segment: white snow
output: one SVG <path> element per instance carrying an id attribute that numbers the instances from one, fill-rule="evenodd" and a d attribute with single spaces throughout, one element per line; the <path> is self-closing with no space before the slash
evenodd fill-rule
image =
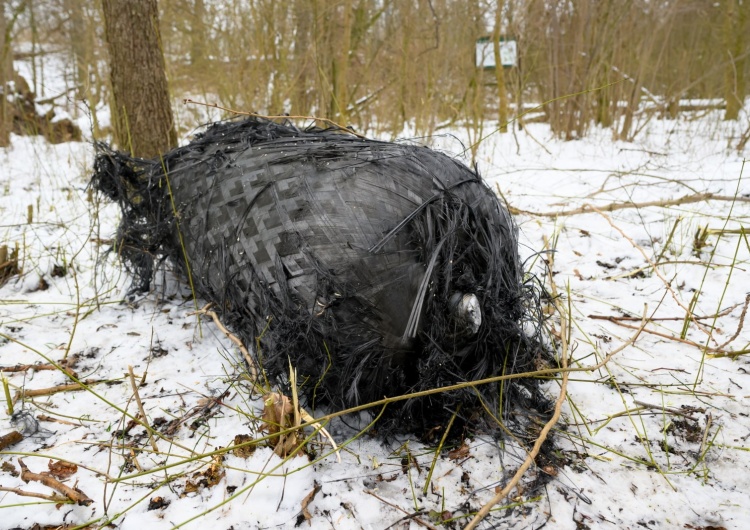
<path id="1" fill-rule="evenodd" d="M 0 490 L 0 527 L 29 529 L 34 525 L 101 525 L 111 521 L 118 529 L 295 527 L 388 529 L 441 525 L 440 513 L 449 518 L 478 510 L 510 477 L 526 456 L 515 446 L 480 437 L 469 441 L 466 455 L 451 460 L 446 449 L 437 459 L 426 495 L 422 493 L 436 451 L 412 439 L 384 442 L 347 426 L 336 422 L 329 428 L 343 448 L 341 464 L 332 455 L 312 461 L 305 455 L 282 460 L 268 448 L 258 448 L 248 459 L 228 453 L 218 467 L 224 476 L 185 495 L 186 483 L 198 483 L 216 460 L 212 452 L 232 444 L 236 434 L 257 434 L 261 404 L 236 377 L 240 353 L 209 319 L 198 320 L 188 290 L 166 272 L 151 295 L 123 302 L 129 279 L 114 256 L 103 254 L 117 227 L 116 207 L 90 199 L 86 188 L 94 155 L 87 143 L 50 145 L 40 138 L 12 136 L 12 147 L 0 150 L 0 244 L 19 245 L 22 272 L 0 288 L 0 367 L 57 361 L 79 355 L 75 370 L 88 389 L 30 397 L 15 407 L 38 422 L 38 429 L 0 454 L 0 486 L 50 495 L 53 491 L 37 482 L 24 483 L 17 475 L 19 457 L 34 472 L 47 471 L 47 461 L 61 459 L 80 467 L 66 482 L 94 500 L 89 506 L 61 505 Z M 699 119 L 652 120 L 634 143 L 612 142 L 609 130 L 596 130 L 587 138 L 570 142 L 555 141 L 545 124 L 530 124 L 529 131 L 490 135 L 479 148 L 478 168 L 518 213 L 523 254 L 537 276 L 545 276 L 542 259 L 552 261 L 554 279 L 572 316 L 572 367 L 592 366 L 632 337 L 645 307 L 650 321 L 639 337 L 599 370 L 572 372 L 557 444 L 566 463 L 543 491 L 505 500 L 515 507 L 494 511 L 479 528 L 646 528 L 750 528 L 747 494 L 750 489 L 750 422 L 745 404 L 750 392 L 748 355 L 714 358 L 693 344 L 740 352 L 749 350 L 748 322 L 735 338 L 750 283 L 750 239 L 736 230 L 749 227 L 750 179 L 742 154 L 727 147 L 732 126 L 711 113 Z M 138 412 L 128 374 L 129 366 L 142 383 L 138 391 L 149 420 L 183 421 L 173 434 L 156 440 L 155 454 L 141 425 L 131 426 L 125 438 L 118 436 Z M 62 371 L 5 372 L 12 393 L 47 388 L 72 382 Z M 603 209 L 612 203 L 666 201 L 700 193 L 723 196 L 718 200 L 556 216 L 530 214 L 567 211 L 590 205 Z M 699 317 L 721 315 L 690 324 L 681 341 L 687 306 Z M 706 225 L 711 231 L 703 248 L 694 249 L 695 233 Z M 301 519 L 303 498 L 320 486 L 309 505 L 310 523 Z M 457 151 L 452 136 L 436 137 L 436 147 Z M 23 426 L 12 425 L 3 405 L 0 435 Z M 161 496 L 169 506 L 149 510 L 149 501 Z M 559 378 L 546 384 L 551 398 L 559 393 Z M 442 527 L 460 527 L 469 521 L 465 516 Z M 466 131 L 451 132 L 467 146 Z M 615 322 L 591 317 L 635 317 Z M 328 447 L 316 446 L 319 458 L 329 453 Z M 546 237 L 555 253 L 544 254 Z M 649 264 L 659 259 L 658 275 Z M 559 317 L 550 322 L 559 331 Z"/>

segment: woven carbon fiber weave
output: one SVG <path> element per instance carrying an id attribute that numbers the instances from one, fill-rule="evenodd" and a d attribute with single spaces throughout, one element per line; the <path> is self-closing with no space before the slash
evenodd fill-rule
<path id="1" fill-rule="evenodd" d="M 270 378 L 284 386 L 290 360 L 297 370 L 301 393 L 310 408 L 320 404 L 341 408 L 401 394 L 500 374 L 532 370 L 544 353 L 535 334 L 523 328 L 539 329 L 538 294 L 523 278 L 517 250 L 517 230 L 507 210 L 476 173 L 450 157 L 424 147 L 362 139 L 338 130 L 306 129 L 256 119 L 216 124 L 188 145 L 152 161 L 133 159 L 99 144 L 93 185 L 121 205 L 124 214 L 117 238 L 119 251 L 134 276 L 133 290 L 148 290 L 157 264 L 167 258 L 184 276 L 191 275 L 198 296 L 215 303 L 224 321 L 250 345 L 261 335 L 258 359 Z M 518 420 L 518 412 L 546 415 L 548 406 L 535 380 L 523 380 L 440 394 L 389 407 L 379 427 L 381 432 L 438 432 L 458 409 L 462 425 L 474 425 L 478 411 L 497 411 L 504 401 L 502 420 Z"/>

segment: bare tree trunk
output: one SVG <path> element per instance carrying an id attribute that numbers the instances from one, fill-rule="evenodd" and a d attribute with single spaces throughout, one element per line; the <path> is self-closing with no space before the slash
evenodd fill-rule
<path id="1" fill-rule="evenodd" d="M 507 132 L 508 114 L 508 100 L 507 89 L 505 81 L 504 68 L 502 64 L 500 50 L 500 38 L 502 18 L 502 12 L 505 6 L 505 0 L 499 0 L 495 13 L 495 24 L 493 34 L 493 44 L 495 63 L 495 72 L 499 101 L 499 112 L 498 117 L 499 127 L 499 131 L 503 133 Z"/>
<path id="2" fill-rule="evenodd" d="M 292 114 L 308 114 L 312 105 L 310 94 L 314 77 L 314 53 L 311 49 L 311 30 L 314 14 L 313 6 L 302 0 L 296 0 L 294 7 L 294 21 L 295 25 L 294 40 L 294 56 L 293 67 L 296 73 L 292 106 Z"/>
<path id="3" fill-rule="evenodd" d="M 191 20 L 190 39 L 190 57 L 191 65 L 201 69 L 205 67 L 206 52 L 205 52 L 207 43 L 206 40 L 206 23 L 205 25 L 206 12 L 204 0 L 194 0 L 193 9 Z"/>
<path id="4" fill-rule="evenodd" d="M 107 45 L 109 52 L 113 99 L 111 110 L 116 139 L 120 147 L 127 149 L 135 156 L 152 157 L 175 146 L 177 142 L 160 40 L 157 0 L 102 0 Z"/>
<path id="5" fill-rule="evenodd" d="M 11 127 L 10 118 L 10 111 L 7 98 L 8 82 L 11 76 L 10 32 L 8 31 L 8 25 L 5 18 L 5 8 L 6 0 L 0 0 L 0 147 L 7 147 L 10 143 L 10 131 Z"/>
<path id="6" fill-rule="evenodd" d="M 348 107 L 349 101 L 348 84 L 349 57 L 351 46 L 352 18 L 352 0 L 344 0 L 342 10 L 340 21 L 340 25 L 337 29 L 338 35 L 334 36 L 333 42 L 337 42 L 337 49 L 333 50 L 332 79 L 332 108 L 337 119 L 345 123 L 348 119 Z"/>
<path id="7" fill-rule="evenodd" d="M 745 49 L 747 40 L 746 32 L 747 6 L 738 0 L 724 0 L 724 22 L 723 35 L 725 54 L 724 58 L 727 62 L 725 73 L 725 91 L 726 110 L 724 120 L 736 120 L 743 105 L 746 91 L 745 68 L 747 50 Z"/>

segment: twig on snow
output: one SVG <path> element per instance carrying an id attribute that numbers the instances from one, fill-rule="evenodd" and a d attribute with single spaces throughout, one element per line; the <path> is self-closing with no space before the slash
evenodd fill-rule
<path id="1" fill-rule="evenodd" d="M 632 246 L 638 250 L 653 269 L 656 274 L 662 281 L 676 303 L 685 311 L 688 318 L 702 331 L 710 338 L 713 339 L 711 331 L 707 329 L 695 318 L 691 309 L 685 305 L 679 298 L 672 287 L 671 282 L 666 279 L 657 266 L 649 257 L 640 245 L 639 245 L 618 226 L 613 222 L 611 218 L 600 209 L 593 206 L 589 206 L 592 210 L 602 216 L 609 223 L 611 227 L 618 231 Z"/>
<path id="2" fill-rule="evenodd" d="M 23 435 L 17 431 L 13 431 L 9 433 L 0 437 L 0 452 L 11 446 L 23 440 Z"/>
<path id="3" fill-rule="evenodd" d="M 223 325 L 218 316 L 214 311 L 209 310 L 211 305 L 210 303 L 194 313 L 211 317 L 216 326 L 239 348 L 250 371 L 253 387 L 258 380 L 258 370 L 256 365 L 249 352 L 242 342 L 237 336 L 233 334 Z"/>
<path id="4" fill-rule="evenodd" d="M 159 452 L 156 442 L 152 434 L 152 429 L 148 426 L 148 421 L 138 390 L 132 366 L 128 365 L 128 371 L 131 385 L 137 405 L 139 409 L 142 420 L 141 422 L 148 434 L 150 444 L 155 454 Z"/>
<path id="5" fill-rule="evenodd" d="M 84 493 L 76 488 L 72 488 L 64 484 L 50 475 L 31 472 L 20 457 L 17 460 L 22 470 L 20 478 L 27 483 L 31 481 L 39 482 L 48 487 L 62 494 L 67 498 L 82 506 L 88 506 L 94 502 Z"/>
<path id="6" fill-rule="evenodd" d="M 672 199 L 649 201 L 638 203 L 628 201 L 626 202 L 618 202 L 599 207 L 587 204 L 575 209 L 555 211 L 541 212 L 529 211 L 511 207 L 509 209 L 512 214 L 524 214 L 551 218 L 591 213 L 610 212 L 625 209 L 635 208 L 637 209 L 649 207 L 662 207 L 694 203 L 713 200 L 718 201 L 750 202 L 750 198 L 742 197 L 725 196 L 707 192 L 689 195 L 684 196 L 676 199 Z"/>
<path id="7" fill-rule="evenodd" d="M 40 493 L 32 492 L 27 492 L 17 488 L 12 488 L 0 486 L 0 491 L 10 492 L 20 496 L 39 498 L 46 500 L 52 501 L 58 503 L 62 503 L 69 502 L 69 498 L 55 494 L 49 495 Z"/>

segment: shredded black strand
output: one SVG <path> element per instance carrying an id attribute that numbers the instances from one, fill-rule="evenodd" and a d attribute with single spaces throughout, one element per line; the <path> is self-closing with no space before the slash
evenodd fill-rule
<path id="1" fill-rule="evenodd" d="M 509 373 L 534 371 L 548 354 L 540 339 L 541 317 L 539 282 L 525 281 L 518 255 L 517 229 L 509 213 L 476 172 L 447 156 L 424 147 L 357 138 L 335 129 L 305 128 L 253 118 L 215 124 L 189 144 L 153 160 L 136 159 L 98 143 L 92 186 L 120 205 L 123 215 L 114 246 L 133 278 L 131 292 L 147 292 L 161 263 L 167 259 L 186 277 L 189 271 L 197 296 L 214 303 L 224 322 L 250 346 L 262 335 L 258 357 L 270 380 L 286 387 L 289 362 L 297 369 L 300 393 L 309 407 L 324 405 L 339 409 L 403 394 Z M 384 437 L 407 432 L 438 437 L 457 409 L 464 432 L 480 428 L 498 431 L 497 422 L 503 422 L 518 439 L 529 441 L 530 426 L 549 418 L 551 406 L 535 379 L 522 379 L 439 394 L 390 405 L 375 430 Z M 487 419 L 485 407 L 498 416 Z"/>

